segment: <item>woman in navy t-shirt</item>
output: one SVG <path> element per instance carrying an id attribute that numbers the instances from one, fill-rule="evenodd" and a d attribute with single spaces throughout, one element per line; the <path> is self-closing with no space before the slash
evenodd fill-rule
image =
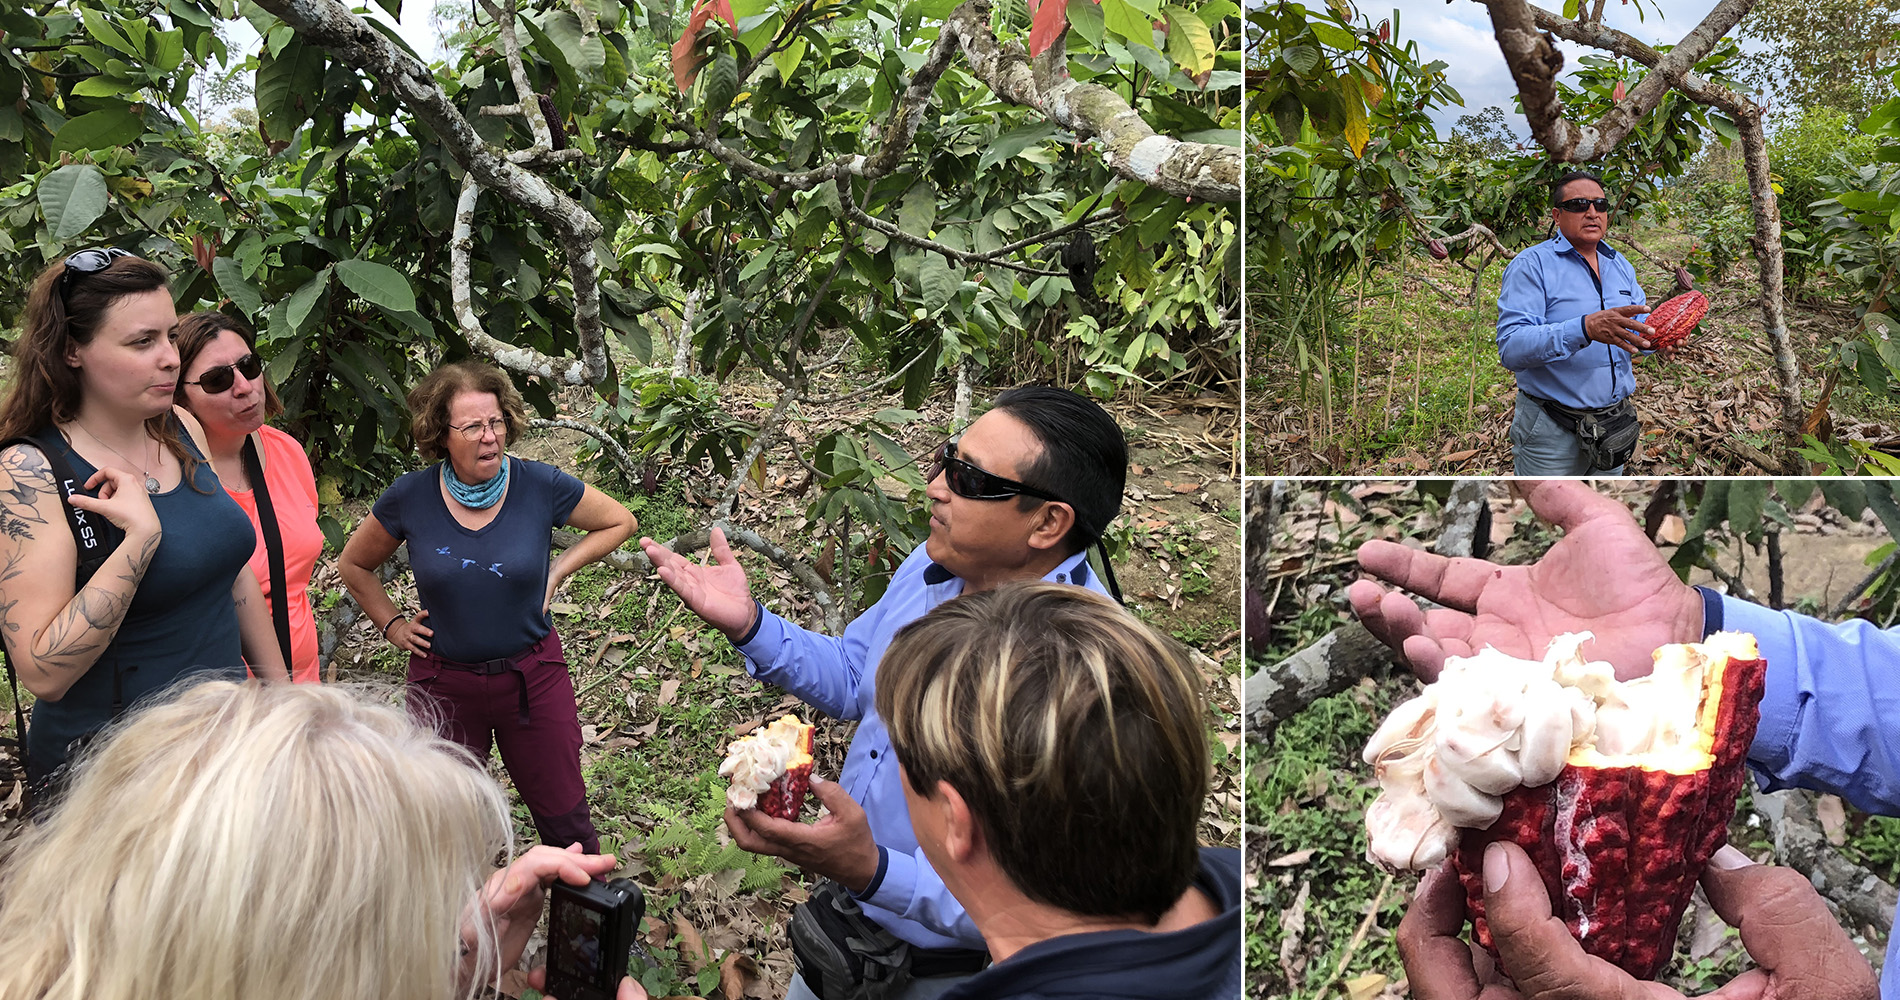
<path id="1" fill-rule="evenodd" d="M 508 376 L 491 365 L 467 360 L 435 370 L 409 394 L 413 435 L 424 457 L 443 461 L 399 478 L 382 494 L 342 552 L 341 575 L 350 592 L 391 643 L 409 653 L 410 710 L 433 718 L 445 734 L 485 761 L 493 741 L 544 842 L 561 848 L 579 841 L 589 854 L 599 851 L 578 763 L 581 735 L 572 683 L 548 609 L 558 584 L 578 569 L 605 556 L 632 535 L 638 523 L 630 512 L 604 493 L 549 465 L 508 456 L 504 450 L 526 427 L 526 408 Z M 422 609 L 398 610 L 374 571 L 406 541 Z M 566 524 L 588 533 L 549 565 L 552 530 Z"/>

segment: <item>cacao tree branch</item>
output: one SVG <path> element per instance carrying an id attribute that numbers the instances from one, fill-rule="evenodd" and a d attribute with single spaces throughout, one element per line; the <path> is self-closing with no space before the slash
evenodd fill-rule
<path id="1" fill-rule="evenodd" d="M 516 104 L 495 108 L 486 108 L 480 113 L 494 115 L 518 115 L 527 121 L 535 140 L 535 148 L 553 149 L 552 134 L 538 104 L 538 95 L 530 86 L 526 73 L 517 32 L 518 0 L 504 0 L 500 10 L 488 0 L 481 0 L 482 6 L 498 24 L 500 44 L 508 66 L 516 98 Z"/>
<path id="2" fill-rule="evenodd" d="M 1393 662 L 1392 651 L 1357 622 L 1338 627 L 1316 642 L 1278 662 L 1264 666 L 1244 680 L 1242 697 L 1244 724 L 1248 739 L 1266 741 L 1280 722 L 1303 709 L 1317 699 L 1346 690 L 1362 678 L 1377 674 Z"/>
<path id="3" fill-rule="evenodd" d="M 812 170 L 792 172 L 775 170 L 724 144 L 716 135 L 680 118 L 675 125 L 698 145 L 737 173 L 777 187 L 804 190 L 849 177 L 877 178 L 895 169 L 912 145 L 922 114 L 950 60 L 962 53 L 975 76 L 1003 101 L 1038 110 L 1052 122 L 1085 139 L 1099 140 L 1105 163 L 1118 174 L 1180 196 L 1232 203 L 1240 199 L 1241 151 L 1238 147 L 1178 140 L 1158 134 L 1117 93 L 1099 85 L 1078 83 L 1045 57 L 1041 76 L 1018 44 L 1002 45 L 991 30 L 989 0 L 966 0 L 943 21 L 936 41 L 882 127 L 883 139 L 875 154 L 843 157 Z"/>
<path id="4" fill-rule="evenodd" d="M 627 482 L 636 484 L 641 478 L 641 471 L 628 451 L 604 429 L 587 422 L 566 418 L 534 418 L 529 421 L 530 428 L 559 428 L 581 432 L 597 439 L 604 451 L 621 471 Z"/>
<path id="5" fill-rule="evenodd" d="M 905 231 L 895 224 L 872 216 L 859 207 L 854 200 L 848 197 L 848 191 L 840 190 L 840 202 L 844 207 L 846 216 L 856 223 L 891 238 L 922 250 L 937 253 L 952 261 L 1000 267 L 1032 275 L 1066 277 L 1067 271 L 1045 269 L 1018 263 L 996 255 L 971 253 Z M 841 178 L 838 182 L 841 189 L 848 185 L 848 181 Z"/>
<path id="6" fill-rule="evenodd" d="M 1816 816 L 1814 792 L 1790 788 L 1768 794 L 1756 789 L 1751 799 L 1774 842 L 1775 858 L 1807 876 L 1818 892 L 1854 927 L 1871 927 L 1883 935 L 1892 933 L 1892 919 L 1898 900 L 1896 888 L 1859 865 L 1846 859 L 1828 843 Z"/>
<path id="7" fill-rule="evenodd" d="M 444 147 L 477 183 L 527 212 L 549 229 L 568 260 L 574 297 L 574 320 L 582 357 L 571 362 L 541 357 L 535 370 L 567 384 L 594 385 L 607 375 L 605 333 L 598 311 L 597 274 L 585 265 L 593 258 L 593 243 L 602 235 L 599 221 L 585 208 L 537 174 L 486 143 L 438 85 L 428 67 L 390 41 L 337 0 L 260 0 L 260 5 L 295 30 L 299 36 L 324 48 L 333 58 L 375 77 Z M 520 371 L 521 357 L 510 365 L 497 356 L 496 361 Z"/>
<path id="8" fill-rule="evenodd" d="M 450 281 L 452 310 L 461 333 L 474 351 L 490 358 L 505 368 L 526 374 L 560 378 L 569 382 L 574 380 L 555 373 L 566 361 L 545 355 L 531 348 L 515 346 L 490 335 L 483 329 L 473 307 L 470 274 L 470 261 L 474 239 L 473 216 L 482 187 L 472 171 L 465 173 L 455 212 L 450 244 L 451 264 Z M 585 252 L 592 254 L 591 242 Z"/>

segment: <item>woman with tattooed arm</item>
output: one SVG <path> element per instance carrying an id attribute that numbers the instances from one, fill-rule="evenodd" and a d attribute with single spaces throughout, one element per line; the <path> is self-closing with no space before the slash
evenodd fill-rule
<path id="1" fill-rule="evenodd" d="M 13 385 L 0 412 L 0 441 L 30 434 L 43 444 L 0 449 L 0 626 L 13 667 L 37 700 L 25 742 L 29 782 L 42 787 L 95 732 L 142 700 L 194 672 L 243 680 L 247 661 L 260 678 L 286 679 L 285 666 L 257 580 L 246 563 L 256 543 L 247 517 L 218 485 L 196 420 L 171 405 L 180 367 L 173 339 L 177 318 L 164 273 L 157 265 L 117 248 L 81 251 L 47 268 L 32 285 L 14 355 Z M 75 587 L 78 549 L 64 503 L 111 524 L 123 536 L 83 587 Z M 71 467 L 77 489 L 63 500 L 47 451 Z"/>

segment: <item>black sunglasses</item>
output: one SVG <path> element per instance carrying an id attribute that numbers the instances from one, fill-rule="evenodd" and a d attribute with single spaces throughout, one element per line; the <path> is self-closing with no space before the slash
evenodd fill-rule
<path id="1" fill-rule="evenodd" d="M 926 483 L 942 472 L 952 492 L 961 497 L 974 500 L 1002 500 L 1024 494 L 1047 501 L 1069 503 L 1063 498 L 1028 485 L 987 472 L 957 457 L 957 443 L 953 440 L 939 446 L 926 476 Z"/>
<path id="2" fill-rule="evenodd" d="M 216 395 L 230 390 L 235 382 L 235 374 L 242 374 L 246 379 L 255 380 L 262 376 L 263 366 L 262 361 L 256 353 L 252 352 L 232 363 L 207 369 L 197 381 L 184 383 L 188 385 L 195 385 L 208 394 Z"/>
<path id="3" fill-rule="evenodd" d="M 1600 213 L 1608 213 L 1610 209 L 1610 201 L 1606 198 L 1572 198 L 1559 203 L 1557 207 L 1568 213 L 1579 214 L 1593 208 Z"/>
<path id="4" fill-rule="evenodd" d="M 75 275 L 88 275 L 107 269 L 114 260 L 123 257 L 135 257 L 134 253 L 115 247 L 106 247 L 78 251 L 67 258 L 65 262 L 65 269 L 60 276 L 60 293 L 63 300 L 66 296 Z"/>

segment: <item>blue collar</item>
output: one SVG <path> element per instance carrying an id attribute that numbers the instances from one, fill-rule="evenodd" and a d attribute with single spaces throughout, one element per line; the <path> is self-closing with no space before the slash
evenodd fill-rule
<path id="1" fill-rule="evenodd" d="M 1558 253 L 1569 253 L 1576 254 L 1580 257 L 1580 253 L 1560 230 L 1554 236 L 1552 241 L 1556 244 Z M 1606 240 L 1600 240 L 1597 247 L 1599 254 L 1613 259 L 1620 255 Z"/>
<path id="2" fill-rule="evenodd" d="M 1082 559 L 1074 564 L 1073 570 L 1055 573 L 1054 582 L 1086 587 L 1090 576 L 1090 570 L 1085 551 Z M 932 561 L 923 569 L 922 580 L 928 585 L 938 585 L 956 578 L 954 573 L 941 565 Z"/>

